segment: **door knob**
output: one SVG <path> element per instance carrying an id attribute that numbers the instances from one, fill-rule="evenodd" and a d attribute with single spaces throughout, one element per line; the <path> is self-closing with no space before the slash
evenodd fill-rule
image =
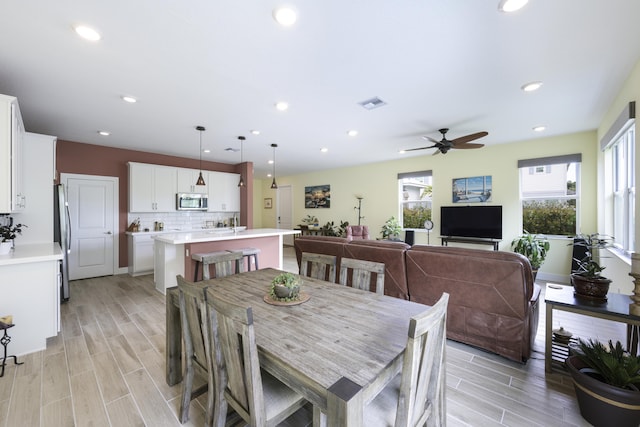
<path id="1" fill-rule="evenodd" d="M 110 235 L 113 233 L 110 231 L 108 231 L 103 234 L 106 234 Z"/>

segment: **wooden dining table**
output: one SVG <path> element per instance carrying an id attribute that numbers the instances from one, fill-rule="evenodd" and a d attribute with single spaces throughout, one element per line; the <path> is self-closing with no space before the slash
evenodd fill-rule
<path id="1" fill-rule="evenodd" d="M 409 319 L 430 308 L 425 305 L 306 277 L 303 278 L 302 292 L 309 294 L 309 299 L 300 305 L 280 306 L 266 303 L 263 298 L 269 291 L 271 280 L 282 271 L 270 268 L 199 282 L 201 286 L 211 288 L 215 293 L 239 304 L 252 307 L 256 337 L 261 367 L 303 396 L 325 414 L 329 426 L 362 426 L 364 408 L 401 369 L 404 350 L 407 342 Z M 169 385 L 177 384 L 182 378 L 182 353 L 180 319 L 177 288 L 170 288 L 167 293 L 166 316 L 166 378 Z"/>

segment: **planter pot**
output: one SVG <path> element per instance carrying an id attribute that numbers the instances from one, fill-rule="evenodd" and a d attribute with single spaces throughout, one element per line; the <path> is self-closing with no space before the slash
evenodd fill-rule
<path id="1" fill-rule="evenodd" d="M 294 287 L 290 288 L 284 285 L 274 284 L 274 292 L 278 298 L 295 298 L 299 294 L 300 286 L 296 284 Z"/>
<path id="2" fill-rule="evenodd" d="M 587 298 L 606 301 L 606 296 L 608 292 L 611 280 L 603 277 L 595 278 L 588 278 L 578 274 L 571 274 L 571 282 L 577 295 Z"/>
<path id="3" fill-rule="evenodd" d="M 13 242 L 9 241 L 7 242 L 0 242 L 0 255 L 4 255 L 9 253 L 13 246 Z"/>
<path id="4" fill-rule="evenodd" d="M 595 426 L 637 427 L 640 423 L 640 392 L 611 386 L 579 370 L 588 367 L 576 356 L 569 356 L 565 363 L 573 379 L 581 415 L 586 420 Z"/>

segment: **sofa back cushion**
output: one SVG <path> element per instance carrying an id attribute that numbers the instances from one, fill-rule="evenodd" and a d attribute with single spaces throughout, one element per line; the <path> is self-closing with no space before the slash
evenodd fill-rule
<path id="1" fill-rule="evenodd" d="M 375 240 L 353 240 L 344 246 L 344 257 L 383 263 L 385 264 L 385 281 L 384 286 L 385 294 L 391 296 L 404 299 L 409 299 L 409 294 L 407 284 L 407 277 L 405 265 L 405 251 L 411 247 L 402 242 Z"/>

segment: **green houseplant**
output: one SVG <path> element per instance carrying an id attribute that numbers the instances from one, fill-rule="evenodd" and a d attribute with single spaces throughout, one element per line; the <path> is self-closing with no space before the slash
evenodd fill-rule
<path id="1" fill-rule="evenodd" d="M 573 258 L 578 266 L 577 270 L 571 274 L 571 282 L 576 293 L 581 296 L 594 299 L 606 300 L 606 295 L 608 291 L 611 280 L 601 275 L 601 273 L 606 267 L 599 265 L 600 254 L 600 250 L 612 246 L 613 237 L 596 233 L 590 234 L 582 234 L 575 237 L 573 245 L 584 248 L 585 255 L 581 259 Z"/>
<path id="2" fill-rule="evenodd" d="M 395 240 L 399 239 L 399 237 L 402 231 L 402 227 L 400 226 L 399 221 L 393 216 L 387 220 L 383 225 L 381 230 L 382 238 L 390 240 Z"/>
<path id="3" fill-rule="evenodd" d="M 586 341 L 579 339 L 577 347 L 571 347 L 574 354 L 567 358 L 565 363 L 573 379 L 581 415 L 594 426 L 640 426 L 640 357 L 631 355 L 625 351 L 619 340 L 615 345 L 610 339 L 608 345 L 592 340 Z"/>
<path id="4" fill-rule="evenodd" d="M 524 230 L 524 233 L 520 236 L 512 240 L 511 247 L 514 252 L 524 255 L 529 261 L 533 270 L 534 280 L 540 267 L 545 260 L 548 252 L 550 248 L 550 244 L 546 236 L 536 234 L 532 234 Z"/>
<path id="5" fill-rule="evenodd" d="M 23 224 L 14 224 L 14 219 L 10 216 L 4 217 L 4 223 L 0 227 L 0 254 L 4 254 L 8 253 L 14 244 L 14 240 L 18 235 L 22 233 L 22 227 L 26 228 L 27 226 Z"/>
<path id="6" fill-rule="evenodd" d="M 299 297 L 300 287 L 302 283 L 300 276 L 287 272 L 278 275 L 272 280 L 271 284 L 270 295 L 272 299 L 287 302 L 297 300 Z"/>

